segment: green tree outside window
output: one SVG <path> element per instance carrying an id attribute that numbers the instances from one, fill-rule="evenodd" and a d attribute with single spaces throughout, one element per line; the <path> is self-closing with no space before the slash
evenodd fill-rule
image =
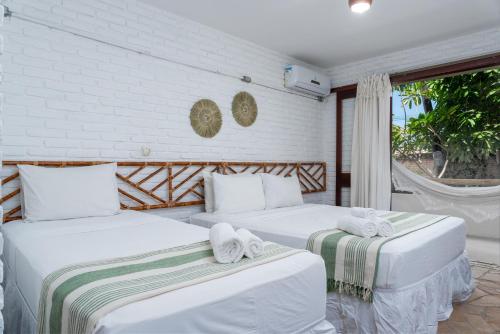
<path id="1" fill-rule="evenodd" d="M 393 140 L 392 144 L 393 156 L 399 159 L 415 161 L 423 173 L 433 178 L 467 178 L 478 179 L 492 177 L 487 174 L 488 159 L 497 159 L 500 151 L 500 69 L 492 69 L 480 72 L 459 75 L 438 79 L 399 85 L 395 89 L 401 96 L 403 110 L 417 106 L 423 106 L 424 112 L 413 118 L 406 120 L 404 126 L 393 125 L 392 130 Z M 429 170 L 419 163 L 423 154 L 432 153 L 435 169 Z"/>

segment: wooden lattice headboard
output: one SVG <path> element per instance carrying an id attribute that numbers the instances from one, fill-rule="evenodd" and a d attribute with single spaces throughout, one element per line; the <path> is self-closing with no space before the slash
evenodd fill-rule
<path id="1" fill-rule="evenodd" d="M 310 193 L 326 191 L 326 162 L 143 162 L 127 161 L 118 163 L 118 170 L 117 174 L 121 205 L 123 209 L 145 210 L 161 208 L 169 208 L 204 204 L 203 180 L 201 172 L 205 169 L 225 174 L 248 173 L 270 173 L 276 175 L 289 176 L 297 173 L 302 187 L 302 193 Z M 19 174 L 17 170 L 17 164 L 26 164 L 50 167 L 68 167 L 87 166 L 108 163 L 107 161 L 4 161 L 1 176 L 2 195 L 0 202 L 4 209 L 3 222 L 20 219 L 20 193 Z"/>

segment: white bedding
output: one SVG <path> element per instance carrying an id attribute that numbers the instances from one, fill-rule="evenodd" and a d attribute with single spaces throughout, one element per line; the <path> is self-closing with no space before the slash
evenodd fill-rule
<path id="1" fill-rule="evenodd" d="M 324 320 L 326 294 L 324 264 L 320 257 L 307 253 L 301 253 L 287 258 L 204 283 L 171 292 L 123 307 L 106 315 L 99 323 L 97 333 L 142 333 L 146 332 L 195 333 L 334 333 L 333 327 Z M 208 229 L 160 217 L 132 211 L 125 211 L 116 216 L 87 218 L 45 222 L 38 224 L 26 224 L 19 221 L 4 224 L 2 228 L 5 241 L 5 261 L 31 315 L 31 322 L 36 318 L 40 289 L 44 277 L 58 268 L 73 263 L 131 255 L 200 241 L 208 239 Z"/>
<path id="2" fill-rule="evenodd" d="M 450 217 L 427 228 L 415 232 L 389 242 L 382 247 L 379 262 L 379 268 L 376 280 L 376 289 L 395 289 L 407 286 L 419 281 L 440 270 L 463 253 L 465 248 L 465 237 L 466 233 L 464 220 L 456 217 Z M 191 217 L 191 223 L 201 226 L 209 227 L 218 222 L 227 222 L 238 228 L 247 228 L 264 240 L 272 241 L 297 248 L 306 248 L 306 244 L 310 235 L 319 230 L 335 228 L 339 217 L 350 214 L 350 208 L 313 204 L 307 204 L 300 206 L 235 214 L 220 214 L 200 213 Z"/>

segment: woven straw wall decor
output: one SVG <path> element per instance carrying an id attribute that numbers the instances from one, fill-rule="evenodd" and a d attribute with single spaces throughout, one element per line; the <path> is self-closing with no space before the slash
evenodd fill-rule
<path id="1" fill-rule="evenodd" d="M 215 136 L 220 130 L 222 125 L 222 115 L 216 103 L 207 99 L 203 99 L 196 102 L 193 106 L 191 110 L 190 117 L 191 125 L 193 129 L 196 133 L 202 137 L 207 138 L 211 138 Z"/>
<path id="2" fill-rule="evenodd" d="M 258 111 L 256 102 L 253 96 L 246 92 L 240 92 L 234 96 L 232 104 L 232 113 L 234 118 L 238 124 L 242 126 L 247 127 L 253 124 L 256 120 Z"/>

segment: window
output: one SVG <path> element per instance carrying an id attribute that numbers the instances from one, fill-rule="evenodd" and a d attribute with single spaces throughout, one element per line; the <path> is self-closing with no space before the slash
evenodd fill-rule
<path id="1" fill-rule="evenodd" d="M 402 163 L 413 172 L 442 183 L 453 186 L 487 186 L 500 185 L 500 69 L 497 68 L 435 79 L 394 85 L 392 104 L 393 119 L 392 126 L 392 157 Z"/>
<path id="2" fill-rule="evenodd" d="M 489 55 L 398 73 L 390 74 L 393 90 L 393 125 L 392 130 L 393 158 L 401 162 L 411 170 L 426 177 L 455 187 L 500 185 L 499 121 L 500 115 L 500 89 L 499 85 L 500 53 L 494 53 Z M 429 100 L 434 112 L 437 107 L 441 111 L 452 102 L 444 103 L 444 99 L 428 98 L 425 103 L 422 98 L 427 90 L 414 94 L 411 106 L 407 102 L 403 109 L 402 100 L 407 96 L 402 95 L 405 86 L 417 88 L 427 83 L 461 77 L 477 73 L 490 75 L 489 81 L 477 80 L 463 100 L 467 100 L 472 91 L 484 95 L 482 91 L 489 91 L 488 97 L 479 106 L 488 105 L 480 115 L 488 113 L 488 128 L 494 130 L 485 132 L 491 140 L 487 141 L 489 146 L 488 150 L 489 154 L 485 160 L 489 167 L 479 167 L 480 172 L 474 172 L 473 164 L 453 159 L 453 154 L 442 156 L 447 150 L 435 154 L 436 158 L 441 155 L 442 168 L 434 170 L 433 145 L 416 142 L 422 138 L 410 132 L 411 118 L 419 118 L 421 114 L 425 114 L 424 104 L 429 105 Z M 354 111 L 348 102 L 356 97 L 357 84 L 353 84 L 333 88 L 331 93 L 336 93 L 336 132 L 335 201 L 336 205 L 347 204 L 351 178 L 349 157 L 347 153 L 351 148 L 350 143 L 345 138 L 345 133 L 350 131 L 344 118 L 353 117 L 347 113 Z M 461 164 L 469 169 L 468 175 L 449 175 L 454 166 L 448 170 L 448 165 L 454 165 Z M 393 192 L 412 192 L 409 188 L 399 185 L 393 184 Z M 445 113 L 446 117 L 456 117 L 457 109 L 453 112 Z M 481 131 L 476 131 L 478 139 L 485 139 Z M 464 151 L 471 147 L 470 141 L 466 141 L 467 146 L 463 145 Z M 460 100 L 454 104 L 459 106 L 464 101 Z M 474 125 L 479 128 L 478 123 L 473 119 Z M 476 149 L 482 146 L 473 144 Z M 444 168 L 447 160 L 449 164 Z M 442 93 L 438 96 L 447 96 Z M 450 133 L 443 131 L 444 135 Z M 472 160 L 477 163 L 477 158 Z M 438 80 L 432 78 L 444 78 Z"/>

